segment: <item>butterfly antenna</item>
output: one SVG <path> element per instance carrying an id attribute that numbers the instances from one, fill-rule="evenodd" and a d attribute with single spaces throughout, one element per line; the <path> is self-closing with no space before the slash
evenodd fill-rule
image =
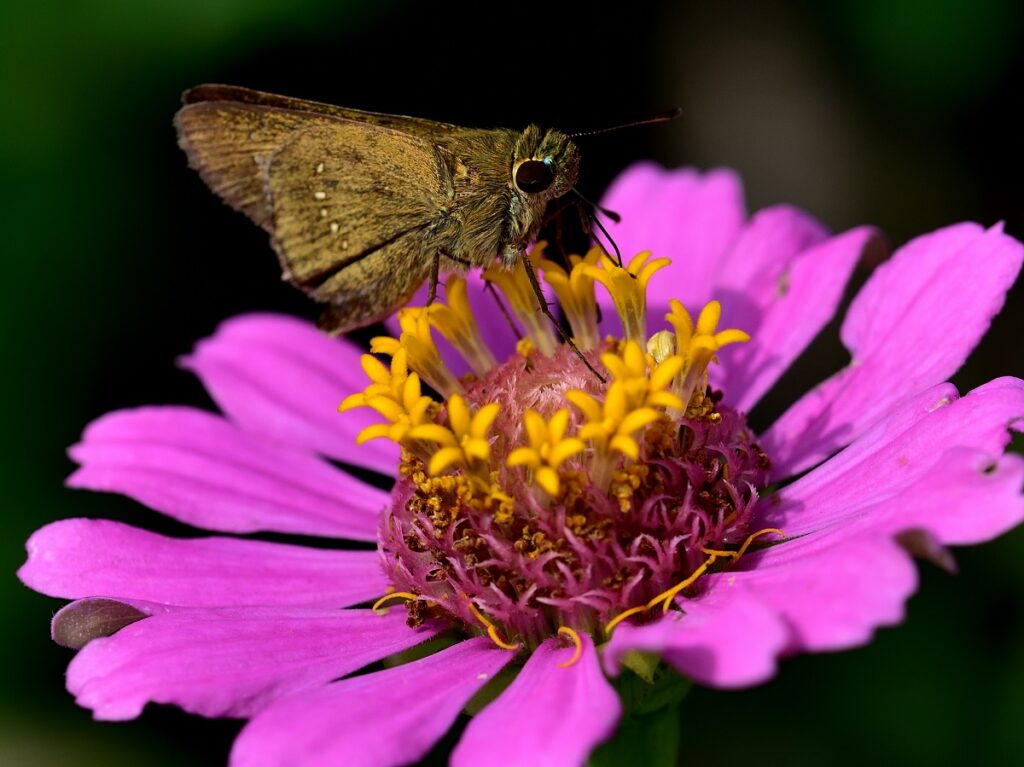
<path id="1" fill-rule="evenodd" d="M 594 203 L 582 195 L 575 187 L 571 187 L 571 191 L 573 191 L 583 204 L 590 208 L 590 222 L 594 224 L 607 240 L 610 244 L 615 254 L 617 265 L 622 268 L 623 264 L 621 253 L 617 244 L 606 228 L 601 222 L 598 216 L 598 212 L 608 215 L 611 219 L 617 223 L 621 222 L 621 217 L 613 211 L 608 210 Z M 608 252 L 603 243 L 598 242 L 607 254 Z M 595 240 L 599 239 L 595 236 Z"/>
<path id="2" fill-rule="evenodd" d="M 616 223 L 621 223 L 621 216 L 616 212 L 595 203 L 586 197 L 574 186 L 570 189 L 580 200 L 595 212 L 600 212 Z"/>
<path id="3" fill-rule="evenodd" d="M 615 131 L 631 127 L 664 122 L 678 118 L 682 113 L 682 109 L 677 107 L 647 118 L 628 122 L 609 127 L 586 131 L 578 132 L 567 134 L 572 138 L 596 135 Z"/>
<path id="4" fill-rule="evenodd" d="M 523 336 L 513 320 L 507 308 L 500 297 L 492 282 L 485 280 L 485 289 L 491 294 L 499 309 L 518 341 L 522 340 Z"/>

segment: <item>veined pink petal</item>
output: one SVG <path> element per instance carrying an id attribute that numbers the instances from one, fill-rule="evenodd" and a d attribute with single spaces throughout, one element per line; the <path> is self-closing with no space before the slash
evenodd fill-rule
<path id="1" fill-rule="evenodd" d="M 722 325 L 740 328 L 755 335 L 762 322 L 765 311 L 774 301 L 791 294 L 788 272 L 792 260 L 801 253 L 826 241 L 830 236 L 822 224 L 805 212 L 787 205 L 776 205 L 757 212 L 745 223 L 721 260 L 708 290 L 723 303 Z M 702 307 L 694 306 L 691 310 L 696 313 Z"/>
<path id="2" fill-rule="evenodd" d="M 496 648 L 488 638 L 468 639 L 429 657 L 379 672 L 359 676 L 280 700 L 263 711 L 244 728 L 233 746 L 230 764 L 234 767 L 331 767 L 342 764 L 351 767 L 387 767 L 418 762 L 447 731 L 470 698 L 513 658 L 513 653 Z"/>
<path id="3" fill-rule="evenodd" d="M 238 316 L 221 324 L 213 336 L 198 343 L 193 353 L 180 363 L 197 374 L 222 410 L 245 429 L 287 444 L 390 475 L 397 469 L 399 453 L 397 446 L 385 440 L 375 440 L 357 447 L 354 438 L 362 428 L 381 419 L 366 408 L 338 414 L 338 406 L 345 397 L 366 387 L 367 381 L 358 361 L 364 351 L 348 340 L 330 338 L 305 321 L 281 315 L 255 314 Z"/>
<path id="4" fill-rule="evenodd" d="M 867 642 L 876 628 L 901 621 L 905 602 L 916 587 L 916 574 L 909 555 L 895 539 L 900 532 L 923 531 L 935 543 L 973 543 L 996 536 L 1024 520 L 1024 460 L 1017 456 L 1000 456 L 1009 438 L 1007 429 L 1024 415 L 1024 381 L 1000 378 L 957 400 L 954 388 L 945 383 L 908 399 L 841 453 L 780 492 L 780 503 L 768 506 L 754 526 L 781 526 L 792 539 L 745 556 L 735 569 L 703 579 L 708 599 L 718 594 L 726 605 L 739 587 L 769 604 L 792 630 L 787 651 L 842 649 Z M 686 611 L 701 600 L 680 602 Z"/>
<path id="5" fill-rule="evenodd" d="M 864 251 L 877 235 L 873 229 L 862 227 L 831 238 L 786 258 L 784 251 L 778 253 L 779 263 L 773 275 L 768 265 L 761 276 L 731 274 L 733 258 L 727 263 L 714 296 L 723 302 L 723 327 L 738 327 L 752 335 L 750 343 L 730 345 L 717 354 L 722 365 L 712 367 L 713 383 L 724 391 L 739 410 L 749 411 L 803 351 L 836 313 L 849 277 Z M 751 281 L 728 288 L 728 281 L 747 276 Z"/>
<path id="6" fill-rule="evenodd" d="M 618 697 L 601 672 L 596 651 L 589 636 L 581 634 L 582 654 L 576 663 L 568 667 L 560 666 L 572 659 L 573 649 L 562 646 L 557 639 L 548 639 L 533 652 L 520 673 L 509 687 L 471 721 L 451 757 L 451 767 L 467 767 L 485 764 L 529 765 L 533 767 L 583 765 L 592 750 L 613 734 L 622 711 Z"/>
<path id="7" fill-rule="evenodd" d="M 814 536 L 773 547 L 752 556 L 738 571 L 710 575 L 705 586 L 709 592 L 727 591 L 737 586 L 745 588 L 777 612 L 791 630 L 788 651 L 820 651 L 844 649 L 866 643 L 878 627 L 899 623 L 903 618 L 905 600 L 916 590 L 917 574 L 910 557 L 894 539 L 876 534 L 865 534 L 858 536 L 834 536 L 830 541 Z"/>
<path id="8" fill-rule="evenodd" d="M 987 230 L 966 222 L 916 239 L 899 250 L 888 263 L 880 266 L 853 303 L 842 328 L 842 337 L 853 358 L 849 366 L 811 391 L 784 414 L 764 436 L 762 443 L 772 457 L 775 476 L 784 477 L 809 467 L 856 438 L 899 401 L 946 379 L 958 369 L 1002 306 L 1006 292 L 1016 278 L 1024 253 L 1024 245 L 1004 234 L 999 226 Z"/>
<path id="9" fill-rule="evenodd" d="M 722 168 L 701 173 L 691 168 L 667 170 L 653 163 L 636 163 L 620 174 L 603 197 L 601 204 L 622 216 L 619 225 L 604 219 L 625 260 L 642 251 L 651 250 L 653 257 L 667 257 L 673 260 L 672 265 L 660 271 L 648 286 L 648 306 L 667 306 L 669 298 L 678 298 L 688 307 L 698 307 L 710 299 L 715 276 L 746 216 L 741 182 L 734 172 Z M 598 287 L 597 296 L 607 315 L 614 312 L 612 303 L 606 292 Z"/>
<path id="10" fill-rule="evenodd" d="M 70 448 L 70 456 L 82 466 L 67 479 L 68 486 L 125 494 L 156 510 L 197 527 L 232 532 L 275 531 L 375 541 L 378 512 L 389 502 L 388 494 L 358 480 L 314 456 L 288 450 L 247 433 L 219 416 L 186 407 L 152 407 L 113 412 L 94 421 L 85 431 L 82 442 Z"/>
<path id="11" fill-rule="evenodd" d="M 947 466 L 947 451 L 955 448 L 966 449 L 987 457 L 980 462 L 994 465 L 1010 440 L 1010 428 L 1020 429 L 1024 426 L 1024 381 L 1013 378 L 1001 378 L 988 383 L 957 399 L 955 389 L 947 384 L 938 386 L 903 402 L 842 452 L 780 492 L 780 503 L 768 506 L 761 523 L 782 528 L 791 536 L 825 528 L 866 513 L 880 503 L 896 497 L 926 476 L 940 476 Z M 990 514 L 1002 519 L 1005 509 L 981 503 L 974 513 L 978 525 L 984 529 L 991 524 Z M 982 487 L 976 477 L 965 487 Z M 1007 494 L 1003 503 L 1013 503 L 1013 494 Z M 937 508 L 934 519 L 939 520 L 943 513 Z"/>
<path id="12" fill-rule="evenodd" d="M 50 524 L 34 533 L 27 542 L 28 559 L 17 574 L 27 586 L 50 596 L 74 599 L 98 595 L 120 599 L 143 600 L 173 605 L 203 607 L 258 605 L 295 605 L 343 607 L 380 597 L 387 587 L 376 551 L 319 550 L 300 546 L 225 538 L 175 539 L 108 520 L 70 519 Z"/>
<path id="13" fill-rule="evenodd" d="M 939 543 L 953 545 L 975 544 L 991 540 L 1024 522 L 1024 458 L 1015 454 L 1007 454 L 995 461 L 990 454 L 965 448 L 948 450 L 940 463 L 934 466 L 914 487 L 910 488 L 897 500 L 861 520 L 863 526 L 881 526 L 896 533 L 911 530 L 925 530 Z"/>
<path id="14" fill-rule="evenodd" d="M 289 607 L 232 607 L 224 608 L 171 608 L 125 627 L 110 637 L 93 640 L 80 651 L 68 668 L 67 683 L 77 702 L 102 720 L 123 720 L 137 717 L 147 702 L 174 704 L 190 712 L 206 716 L 249 717 L 283 695 L 320 686 L 386 656 L 418 644 L 436 633 L 434 628 L 408 629 L 403 610 L 380 616 L 371 611 Z"/>
<path id="15" fill-rule="evenodd" d="M 750 557 L 747 564 L 758 562 L 758 567 L 792 565 L 798 566 L 807 557 L 843 545 L 843 538 L 869 533 L 878 536 L 893 536 L 909 532 L 925 532 L 935 544 L 962 545 L 984 542 L 1006 532 L 1024 521 L 1024 457 L 1012 454 L 995 457 L 990 453 L 966 447 L 955 447 L 941 452 L 941 458 L 896 493 L 870 496 L 867 501 L 846 508 L 833 506 L 830 514 L 818 514 L 818 528 L 805 536 Z"/>
<path id="16" fill-rule="evenodd" d="M 621 658 L 627 651 L 634 650 L 656 653 L 686 676 L 702 684 L 723 688 L 744 687 L 762 682 L 774 676 L 777 657 L 789 643 L 789 631 L 778 614 L 742 587 L 726 583 L 695 599 L 680 599 L 676 602 L 685 614 L 673 612 L 655 623 L 642 626 L 622 624 L 617 627 L 604 651 L 604 664 L 609 673 L 618 674 Z"/>

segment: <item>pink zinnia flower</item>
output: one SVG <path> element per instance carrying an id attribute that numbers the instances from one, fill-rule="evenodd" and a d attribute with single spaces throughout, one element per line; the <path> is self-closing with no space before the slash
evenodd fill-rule
<path id="1" fill-rule="evenodd" d="M 786 654 L 853 647 L 868 641 L 876 627 L 898 623 L 917 579 L 909 552 L 948 562 L 945 546 L 985 542 L 1024 518 L 1024 461 L 1003 451 L 1024 413 L 1024 381 L 999 378 L 961 397 L 947 382 L 985 332 L 1021 266 L 1022 245 L 996 228 L 960 224 L 917 238 L 879 267 L 852 303 L 841 330 L 852 363 L 798 400 L 764 434 L 754 435 L 744 417 L 835 313 L 852 270 L 875 233 L 863 227 L 833 237 L 804 213 L 781 205 L 746 217 L 739 182 L 731 172 L 666 171 L 644 164 L 623 174 L 604 201 L 624 216 L 614 235 L 627 255 L 649 249 L 622 268 L 594 251 L 565 269 L 531 254 L 599 380 L 535 313 L 523 272 L 487 271 L 527 333 L 518 344 L 476 280 L 448 279 L 447 303 L 402 312 L 399 337 L 373 341 L 389 364 L 286 316 L 249 315 L 227 321 L 183 363 L 200 377 L 227 417 L 183 407 L 153 407 L 110 413 L 90 425 L 70 454 L 80 465 L 69 486 L 123 493 L 184 523 L 226 533 L 276 532 L 377 543 L 377 551 L 326 549 L 230 537 L 173 539 L 112 521 L 75 519 L 53 523 L 32 535 L 21 580 L 42 593 L 75 600 L 54 617 L 54 638 L 81 649 L 68 669 L 68 689 L 101 720 L 133 719 L 148 702 L 170 703 L 201 715 L 251 718 L 231 753 L 235 765 L 404 764 L 425 756 L 474 697 L 485 706 L 470 722 L 452 757 L 453 764 L 578 764 L 614 732 L 623 708 L 609 680 L 653 653 L 700 684 L 733 688 L 765 681 Z M 389 495 L 324 458 L 398 477 Z M 353 677 L 354 672 L 434 638 L 416 659 Z M 443 400 L 427 397 L 419 381 L 427 381 Z"/>

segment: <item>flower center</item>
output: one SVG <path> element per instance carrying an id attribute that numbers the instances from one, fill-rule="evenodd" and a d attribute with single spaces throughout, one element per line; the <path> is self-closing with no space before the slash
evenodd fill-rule
<path id="1" fill-rule="evenodd" d="M 527 332 L 516 353 L 499 364 L 480 336 L 462 277 L 448 278 L 448 304 L 402 311 L 400 338 L 374 338 L 372 351 L 392 355 L 390 369 L 369 354 L 362 361 L 371 385 L 342 402 L 341 410 L 363 405 L 375 409 L 387 421 L 367 428 L 358 440 L 387 437 L 403 447 L 399 478 L 380 524 L 381 562 L 394 589 L 377 603 L 404 598 L 412 626 L 429 617 L 446 619 L 471 633 L 486 634 L 502 647 L 534 647 L 552 635 L 609 632 L 623 619 L 643 620 L 656 606 L 667 609 L 706 572 L 738 559 L 763 531 L 749 530 L 758 488 L 765 484 L 769 462 L 740 413 L 723 404 L 707 384 L 707 369 L 719 347 L 749 338 L 741 330 L 717 330 L 721 307 L 712 301 L 694 322 L 682 304 L 673 301 L 666 319 L 671 328 L 646 339 L 646 284 L 668 261 L 641 254 L 622 268 L 595 249 L 584 258 L 572 257 L 569 270 L 543 258 L 541 244 L 529 256 L 557 296 L 582 358 L 543 323 L 522 262 L 512 271 L 488 270 L 483 277 L 496 285 Z M 594 282 L 607 288 L 621 317 L 625 339 L 599 338 Z M 458 380 L 444 365 L 430 331 L 439 331 L 466 359 L 475 373 Z M 420 376 L 446 398 L 440 403 L 422 393 Z"/>

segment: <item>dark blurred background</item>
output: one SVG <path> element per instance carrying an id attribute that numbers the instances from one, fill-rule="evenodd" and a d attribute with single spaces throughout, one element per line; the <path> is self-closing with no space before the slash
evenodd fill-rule
<path id="1" fill-rule="evenodd" d="M 520 127 L 533 120 L 575 131 L 639 117 L 679 104 L 686 114 L 674 123 L 592 138 L 584 144 L 583 189 L 593 197 L 630 161 L 651 157 L 667 165 L 732 166 L 743 175 L 751 209 L 782 201 L 802 206 L 837 230 L 869 221 L 880 226 L 895 243 L 957 220 L 1005 221 L 1011 234 L 1024 236 L 1024 147 L 1018 115 L 1024 84 L 1021 4 L 1008 0 L 630 3 L 646 10 L 633 14 L 552 2 L 503 4 L 290 0 L 89 0 L 44 3 L 8 0 L 0 8 L 2 230 L 5 267 L 2 334 L 4 428 L 2 573 L 3 694 L 0 698 L 0 763 L 12 765 L 223 765 L 238 723 L 204 720 L 157 706 L 130 724 L 94 724 L 63 689 L 62 674 L 71 653 L 48 642 L 47 624 L 59 602 L 30 593 L 13 578 L 30 531 L 51 520 L 76 515 L 113 517 L 156 529 L 187 533 L 123 498 L 65 491 L 61 483 L 71 467 L 63 452 L 89 420 L 111 409 L 148 403 L 210 404 L 198 384 L 173 361 L 225 317 L 246 310 L 269 309 L 313 316 L 314 309 L 283 283 L 264 234 L 205 190 L 176 147 L 171 122 L 182 89 L 203 82 L 226 82 L 366 109 L 423 116 L 467 125 Z M 683 753 L 686 764 L 1024 763 L 1024 529 L 994 543 L 958 553 L 962 573 L 954 578 L 926 565 L 904 627 L 883 630 L 867 649 L 787 661 L 775 682 L 742 694 L 696 690 L 684 704 Z M 1024 375 L 1021 357 L 1022 297 L 1019 285 L 985 341 L 956 379 L 964 390 L 1001 374 Z M 756 415 L 761 423 L 843 359 L 833 329 Z"/>

